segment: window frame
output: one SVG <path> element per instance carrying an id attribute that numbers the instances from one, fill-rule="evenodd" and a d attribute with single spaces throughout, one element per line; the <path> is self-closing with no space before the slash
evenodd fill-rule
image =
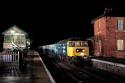
<path id="1" fill-rule="evenodd" d="M 123 18 L 117 18 L 117 31 L 124 31 L 124 22 Z"/>

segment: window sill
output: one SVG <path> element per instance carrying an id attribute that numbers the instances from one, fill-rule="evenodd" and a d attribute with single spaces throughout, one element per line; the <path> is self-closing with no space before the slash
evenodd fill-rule
<path id="1" fill-rule="evenodd" d="M 117 32 L 125 32 L 125 30 L 120 30 L 122 31 L 119 30 L 114 31 Z"/>
<path id="2" fill-rule="evenodd" d="M 98 34 L 102 32 L 100 31 L 97 32 Z"/>
<path id="3" fill-rule="evenodd" d="M 125 50 L 116 50 L 119 51 L 125 51 Z"/>

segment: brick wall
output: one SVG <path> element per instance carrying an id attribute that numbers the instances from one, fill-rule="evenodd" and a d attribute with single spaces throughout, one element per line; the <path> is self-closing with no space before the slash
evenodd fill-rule
<path id="1" fill-rule="evenodd" d="M 124 27 L 124 30 L 122 31 L 118 31 L 117 28 L 117 18 L 119 17 L 106 17 L 104 16 L 100 18 L 95 20 L 94 23 L 94 29 L 95 45 L 95 55 L 98 56 L 112 57 L 110 56 L 114 57 L 125 58 L 125 50 L 119 51 L 117 49 L 117 40 L 120 39 L 124 40 L 124 49 L 125 47 L 125 26 Z M 98 30 L 98 20 L 100 20 L 101 26 L 101 28 L 99 32 Z M 101 53 L 100 51 L 99 40 L 103 41 L 101 43 Z M 122 19 L 124 19 L 124 26 L 125 25 L 125 21 L 125 17 Z"/>

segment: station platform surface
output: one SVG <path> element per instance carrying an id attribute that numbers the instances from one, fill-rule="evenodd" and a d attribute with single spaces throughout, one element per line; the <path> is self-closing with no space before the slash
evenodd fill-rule
<path id="1" fill-rule="evenodd" d="M 54 81 L 51 76 L 49 72 L 47 70 L 42 60 L 39 55 L 32 55 L 33 57 L 28 56 L 28 57 L 24 59 L 25 61 L 21 67 L 18 66 L 20 65 L 16 65 L 15 67 L 15 65 L 7 67 L 6 65 L 6 67 L 2 67 L 0 70 L 0 83 L 54 83 Z"/>
<path id="2" fill-rule="evenodd" d="M 107 61 L 115 63 L 117 63 L 125 65 L 125 58 L 119 58 L 107 57 L 96 57 L 95 59 Z"/>

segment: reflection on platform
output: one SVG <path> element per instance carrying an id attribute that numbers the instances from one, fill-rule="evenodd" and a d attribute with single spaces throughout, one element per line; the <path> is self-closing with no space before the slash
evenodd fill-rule
<path id="1" fill-rule="evenodd" d="M 9 53 L 1 53 L 0 56 L 0 83 L 42 83 L 40 82 L 45 83 L 51 83 L 45 72 L 45 71 L 41 63 L 40 59 L 36 60 L 31 57 L 32 58 L 20 56 L 23 55 L 17 52 L 13 53 L 15 52 L 11 52 Z M 37 57 L 39 58 L 38 55 Z"/>

